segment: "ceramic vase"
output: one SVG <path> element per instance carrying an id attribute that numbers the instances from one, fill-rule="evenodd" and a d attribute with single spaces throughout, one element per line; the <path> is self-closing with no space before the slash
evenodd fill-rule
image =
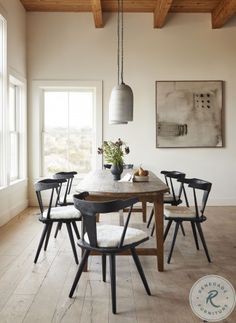
<path id="1" fill-rule="evenodd" d="M 117 165 L 113 164 L 111 167 L 111 172 L 113 175 L 114 180 L 120 180 L 122 172 L 123 172 L 123 165 Z"/>

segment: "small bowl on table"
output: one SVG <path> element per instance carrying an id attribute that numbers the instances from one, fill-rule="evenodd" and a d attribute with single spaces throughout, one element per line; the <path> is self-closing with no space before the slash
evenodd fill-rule
<path id="1" fill-rule="evenodd" d="M 142 176 L 134 175 L 134 182 L 145 182 L 149 181 L 149 176 L 148 175 L 146 176 Z"/>

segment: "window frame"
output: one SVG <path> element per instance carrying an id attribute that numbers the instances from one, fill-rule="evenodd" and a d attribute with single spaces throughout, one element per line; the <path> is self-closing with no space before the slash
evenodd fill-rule
<path id="1" fill-rule="evenodd" d="M 0 188 L 1 188 L 7 185 L 7 170 L 6 172 L 7 166 L 7 130 L 8 128 L 6 123 L 7 117 L 7 96 L 8 92 L 7 87 L 7 21 L 3 14 L 1 9 L 0 14 L 0 19 L 2 35 L 2 45 L 1 43 L 2 51 L 2 59 L 0 63 L 1 67 L 0 74 L 0 127 L 0 154 L 1 158 L 0 163 Z"/>
<path id="2" fill-rule="evenodd" d="M 19 86 L 11 82 L 9 77 L 9 98 L 8 102 L 9 110 L 8 116 L 9 128 L 9 152 L 10 150 L 9 157 L 9 177 L 10 183 L 20 179 L 20 126 L 20 122 L 19 122 L 21 112 L 20 101 L 21 100 L 20 95 L 21 90 Z M 12 168 L 12 158 L 11 154 L 12 150 L 11 139 L 12 135 L 17 138 L 16 139 L 16 176 L 12 177 L 11 178 Z M 10 89 L 12 88 L 14 92 L 13 93 L 14 97 L 13 108 L 14 113 L 12 122 L 13 124 L 13 129 L 11 129 L 10 110 L 11 109 L 10 104 Z"/>
<path id="3" fill-rule="evenodd" d="M 2 66 L 0 78 L 0 159 L 0 190 L 2 190 L 21 181 L 26 180 L 27 174 L 27 130 L 26 107 L 26 79 L 18 74 L 14 69 L 8 67 L 7 60 L 7 50 L 8 52 L 7 43 L 7 16 L 0 4 L 0 16 L 2 35 L 2 52 L 0 66 Z M 10 147 L 9 149 L 10 139 L 9 114 L 9 86 L 12 81 L 18 86 L 20 87 L 21 91 L 19 102 L 20 108 L 19 115 L 16 120 L 16 124 L 19 130 L 18 136 L 18 148 L 20 144 L 19 155 L 18 164 L 18 178 L 10 181 Z"/>
<path id="4" fill-rule="evenodd" d="M 43 142 L 44 120 L 44 91 L 64 91 L 89 90 L 93 90 L 95 94 L 95 99 L 94 106 L 95 104 L 94 122 L 95 144 L 95 148 L 101 145 L 103 138 L 103 129 L 102 96 L 102 92 L 103 82 L 91 80 L 85 81 L 76 80 L 72 81 L 52 81 L 47 80 L 43 81 L 32 81 L 32 104 L 34 112 L 32 116 L 32 126 L 35 128 L 32 130 L 33 138 L 33 143 L 31 143 L 31 156 L 36 162 L 36 158 L 39 161 L 37 165 L 31 169 L 31 173 L 34 178 L 43 177 L 44 166 L 43 163 L 44 156 L 43 155 Z M 102 168 L 102 162 L 100 158 L 94 152 L 96 160 L 93 166 L 95 168 Z"/>
<path id="5" fill-rule="evenodd" d="M 17 178 L 10 178 L 11 171 L 10 140 L 10 133 L 11 135 L 10 127 L 8 130 L 8 138 L 9 142 L 8 149 L 8 184 L 10 185 L 20 181 L 26 179 L 27 175 L 27 126 L 26 103 L 26 80 L 22 77 L 18 75 L 13 71 L 10 71 L 9 80 L 9 89 L 12 85 L 16 88 L 15 97 L 15 131 L 13 131 L 17 136 L 17 147 L 18 153 L 17 164 L 18 174 Z M 9 122 L 9 114 L 8 116 L 8 124 Z"/>

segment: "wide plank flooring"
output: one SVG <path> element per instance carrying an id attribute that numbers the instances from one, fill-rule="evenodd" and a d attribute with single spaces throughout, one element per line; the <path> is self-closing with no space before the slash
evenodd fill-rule
<path id="1" fill-rule="evenodd" d="M 97 255 L 89 258 L 89 271 L 82 274 L 74 299 L 69 299 L 68 296 L 77 267 L 74 261 L 65 226 L 55 239 L 51 237 L 47 252 L 42 252 L 36 265 L 33 260 L 43 225 L 37 219 L 37 208 L 29 208 L 19 215 L 6 225 L 0 228 L 0 323 L 7 323 L 45 323 L 49 322 L 88 323 L 119 323 L 193 323 L 202 322 L 192 313 L 188 299 L 189 291 L 196 280 L 207 274 L 215 274 L 220 275 L 231 281 L 236 289 L 236 207 L 209 207 L 207 211 L 208 221 L 202 225 L 212 261 L 211 265 L 207 261 L 202 246 L 200 251 L 196 250 L 190 226 L 185 225 L 186 237 L 179 232 L 171 264 L 165 264 L 165 272 L 161 273 L 157 271 L 156 257 L 146 256 L 140 257 L 152 293 L 152 297 L 146 294 L 132 259 L 128 256 L 121 256 L 117 258 L 117 315 L 113 315 L 111 311 L 110 282 L 108 271 L 106 283 L 102 282 L 101 275 L 101 259 Z M 131 225 L 146 230 L 146 225 L 141 222 L 141 214 L 135 213 L 132 218 Z M 118 215 L 103 215 L 100 222 L 118 223 Z M 165 259 L 167 257 L 173 233 L 172 228 L 165 244 Z M 236 309 L 224 322 L 236 323 Z M 148 244 L 152 246 L 156 238 L 151 238 Z"/>

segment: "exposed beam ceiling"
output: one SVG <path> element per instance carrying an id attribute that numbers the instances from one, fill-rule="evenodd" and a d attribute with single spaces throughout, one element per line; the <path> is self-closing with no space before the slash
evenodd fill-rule
<path id="1" fill-rule="evenodd" d="M 94 18 L 95 26 L 96 28 L 100 28 L 104 26 L 103 22 L 102 13 L 101 0 L 93 0 L 91 1 L 92 3 L 92 9 Z"/>
<path id="2" fill-rule="evenodd" d="M 154 28 L 160 28 L 164 26 L 168 13 L 182 12 L 183 13 L 210 13 L 212 16 L 212 24 L 213 28 L 219 28 L 224 26 L 230 18 L 236 14 L 236 0 L 134 0 L 123 0 L 124 2 L 123 9 L 124 7 L 124 12 L 152 12 L 154 15 Z M 103 12 L 117 12 L 117 0 L 20 0 L 27 11 L 56 12 L 92 12 L 96 28 L 100 28 L 104 26 L 103 16 Z"/>
<path id="3" fill-rule="evenodd" d="M 214 9 L 212 12 L 212 27 L 215 28 L 219 28 L 223 26 L 236 12 L 236 0 L 223 0 L 219 2 L 219 3 Z"/>
<path id="4" fill-rule="evenodd" d="M 170 9 L 171 5 L 173 1 L 174 0 L 157 0 L 156 9 L 155 7 L 154 14 L 154 28 L 159 28 L 163 27 L 168 13 Z"/>

